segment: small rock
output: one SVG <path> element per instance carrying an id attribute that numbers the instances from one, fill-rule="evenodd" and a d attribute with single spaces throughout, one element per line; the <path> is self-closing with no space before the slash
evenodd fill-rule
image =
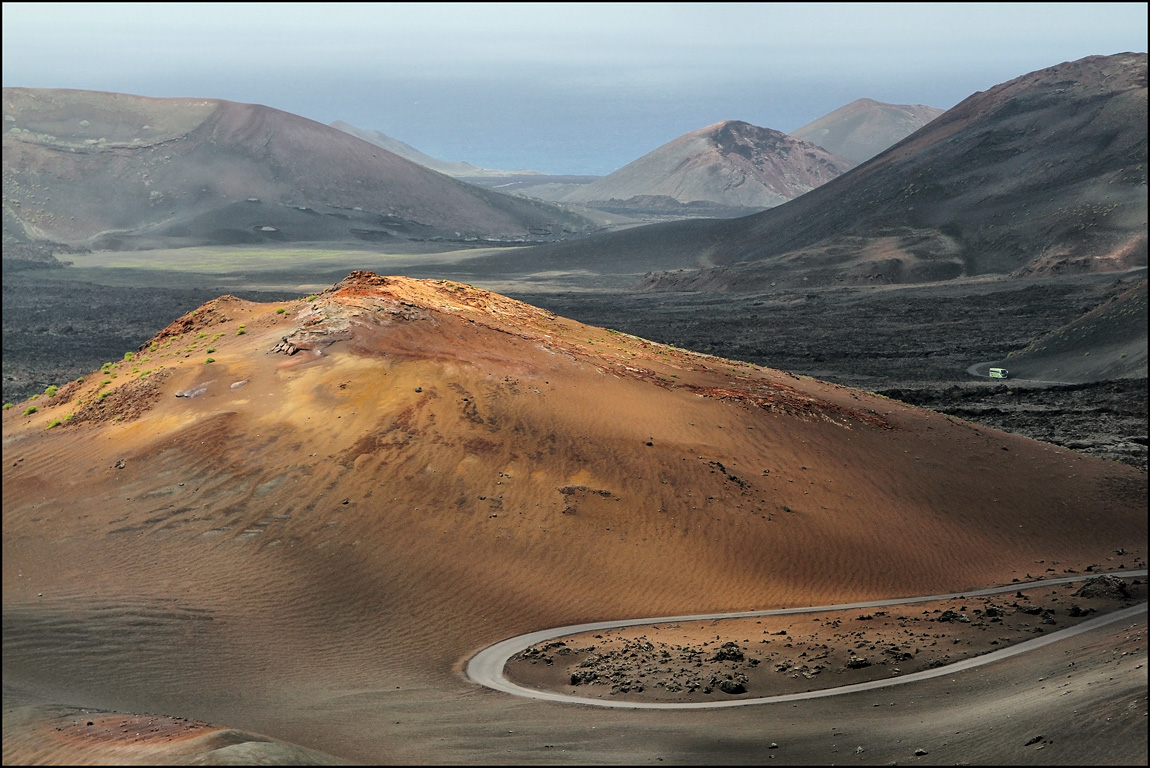
<path id="1" fill-rule="evenodd" d="M 727 642 L 722 644 L 719 649 L 712 657 L 711 661 L 742 661 L 744 658 L 744 654 L 736 643 L 732 642 Z"/>
<path id="2" fill-rule="evenodd" d="M 928 754 L 928 751 L 924 749 L 920 748 L 919 748 L 914 751 L 914 755 L 919 756 L 924 756 Z"/>
<path id="3" fill-rule="evenodd" d="M 746 689 L 745 685 L 743 682 L 736 680 L 723 680 L 719 685 L 720 690 L 730 695 L 745 693 Z"/>
<path id="4" fill-rule="evenodd" d="M 1025 742 L 1024 746 L 1030 746 L 1037 743 L 1041 742 L 1045 737 L 1041 735 L 1039 735 L 1031 738 Z"/>
<path id="5" fill-rule="evenodd" d="M 969 619 L 965 614 L 956 612 L 952 610 L 945 610 L 940 616 L 935 619 L 938 622 L 951 622 L 970 623 Z"/>
<path id="6" fill-rule="evenodd" d="M 1073 596 L 1088 598 L 1128 598 L 1129 594 L 1126 584 L 1122 579 L 1111 575 L 1103 575 L 1091 579 L 1075 592 Z"/>

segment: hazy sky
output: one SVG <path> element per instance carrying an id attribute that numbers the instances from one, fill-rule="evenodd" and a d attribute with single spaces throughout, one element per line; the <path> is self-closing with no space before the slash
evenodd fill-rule
<path id="1" fill-rule="evenodd" d="M 606 174 L 684 133 L 730 118 L 789 132 L 857 98 L 949 108 L 973 93 L 1038 69 L 1090 55 L 1147 50 L 1147 3 L 855 4 L 501 4 L 228 4 L 4 3 L 3 8 L 3 86 L 94 89 L 157 96 L 215 97 L 267 105 L 326 123 L 341 120 L 400 139 L 437 158 L 496 168 L 530 168 L 552 173 Z"/>

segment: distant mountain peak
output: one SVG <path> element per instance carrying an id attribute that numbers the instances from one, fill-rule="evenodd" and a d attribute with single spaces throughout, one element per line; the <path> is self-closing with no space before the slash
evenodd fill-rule
<path id="1" fill-rule="evenodd" d="M 504 170 L 483 168 L 464 161 L 451 162 L 432 157 L 406 143 L 375 130 L 364 130 L 345 122 L 336 120 L 330 126 L 385 149 L 418 164 L 444 174 L 462 179 L 489 176 L 544 175 L 542 172 L 530 170 Z"/>
<path id="2" fill-rule="evenodd" d="M 609 175 L 580 188 L 566 197 L 565 201 L 586 203 L 663 196 L 685 204 L 703 201 L 731 206 L 764 209 L 786 202 L 836 177 L 853 167 L 854 162 L 834 155 L 817 146 L 775 130 L 756 126 L 741 120 L 724 120 L 681 136 Z"/>
<path id="3" fill-rule="evenodd" d="M 911 134 L 943 113 L 942 109 L 921 105 L 901 105 L 884 103 L 868 98 L 860 98 L 792 132 L 791 136 L 809 141 L 829 151 L 860 163 L 869 159 Z"/>

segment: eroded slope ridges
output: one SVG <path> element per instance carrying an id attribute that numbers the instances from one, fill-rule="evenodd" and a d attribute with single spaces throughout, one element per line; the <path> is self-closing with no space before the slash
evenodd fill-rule
<path id="1" fill-rule="evenodd" d="M 584 219 L 545 204 L 511 197 L 455 181 L 336 129 L 268 107 L 210 99 L 156 99 L 120 94 L 66 90 L 5 88 L 4 183 L 6 238 L 53 241 L 98 247 L 148 247 L 171 244 L 428 237 L 516 239 L 558 237 L 590 226 Z"/>

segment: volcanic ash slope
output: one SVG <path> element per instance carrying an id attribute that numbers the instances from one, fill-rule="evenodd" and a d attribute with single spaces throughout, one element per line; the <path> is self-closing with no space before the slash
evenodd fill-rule
<path id="1" fill-rule="evenodd" d="M 281 306 L 219 298 L 176 322 L 127 361 L 65 388 L 28 417 L 17 407 L 5 415 L 5 520 L 19 531 L 29 516 L 49 520 L 57 503 L 87 513 L 70 531 L 69 544 L 130 531 L 160 549 L 192 547 L 235 559 L 238 572 L 271 552 L 280 565 L 305 556 L 308 567 L 346 579 L 353 560 L 375 579 L 389 573 L 414 591 L 402 599 L 451 600 L 440 587 L 465 574 L 485 602 L 547 596 L 545 612 L 603 615 L 756 607 L 954 589 L 1008 581 L 1038 558 L 1074 562 L 1099 559 L 1128 539 L 1145 538 L 1145 511 L 1121 502 L 1118 489 L 1139 484 L 1138 474 L 1057 448 L 819 381 L 668 347 L 573 321 L 463 284 L 356 273 L 314 299 Z M 4 540 L 16 561 L 56 541 L 19 542 Z"/>
<path id="2" fill-rule="evenodd" d="M 68 691 L 68 699 L 125 711 L 179 713 L 329 749 L 322 712 L 308 708 L 329 692 L 417 686 L 422 701 L 467 688 L 458 671 L 474 650 L 519 632 L 589 620 L 808 605 L 966 590 L 1057 568 L 1082 570 L 1122 549 L 1128 565 L 1146 557 L 1146 474 L 844 387 L 690 352 L 575 322 L 464 284 L 357 273 L 316 297 L 278 305 L 219 298 L 171 324 L 134 357 L 4 413 L 3 542 L 6 683 Z"/>

